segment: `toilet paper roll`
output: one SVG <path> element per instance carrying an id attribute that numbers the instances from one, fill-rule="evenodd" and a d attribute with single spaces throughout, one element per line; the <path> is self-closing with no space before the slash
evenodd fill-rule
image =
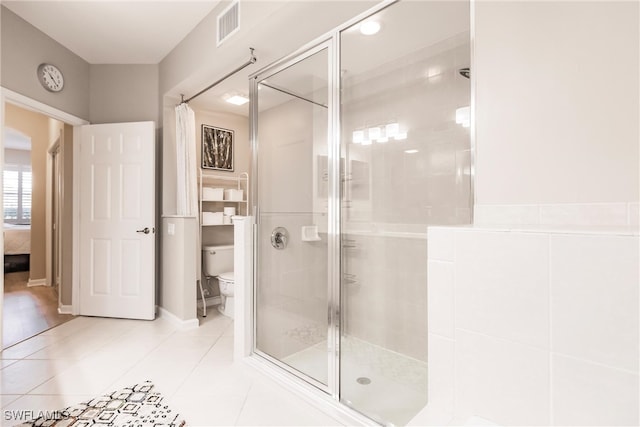
<path id="1" fill-rule="evenodd" d="M 224 207 L 223 211 L 225 216 L 234 216 L 236 213 L 236 208 L 234 207 Z"/>

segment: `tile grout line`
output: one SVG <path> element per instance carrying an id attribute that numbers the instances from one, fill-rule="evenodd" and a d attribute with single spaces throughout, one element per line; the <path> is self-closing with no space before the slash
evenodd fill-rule
<path id="1" fill-rule="evenodd" d="M 253 379 L 252 382 L 247 391 L 243 400 L 243 402 L 237 416 L 236 417 L 234 424 L 234 426 L 237 426 L 241 416 L 244 410 L 250 393 L 254 386 L 253 383 Z"/>
<path id="2" fill-rule="evenodd" d="M 176 391 L 170 397 L 174 397 L 186 382 L 190 376 L 195 370 L 202 362 L 202 361 L 213 347 L 218 343 L 220 339 L 223 335 L 223 331 L 216 339 L 203 354 L 198 361 L 193 364 L 193 367 L 178 386 L 176 387 Z"/>
<path id="3" fill-rule="evenodd" d="M 156 350 L 178 331 L 174 330 L 169 334 L 167 334 L 165 338 L 161 340 L 158 344 L 147 351 L 147 353 L 140 357 L 137 362 L 130 366 L 119 376 L 110 383 L 102 392 L 103 393 L 107 392 L 111 387 L 128 374 L 134 369 L 141 365 L 150 354 Z"/>
<path id="4" fill-rule="evenodd" d="M 71 370 L 78 363 L 85 359 L 90 355 L 95 353 L 109 344 L 115 341 L 120 337 L 114 333 L 114 336 L 102 345 L 94 349 L 82 357 L 77 359 L 52 358 L 48 359 L 21 359 L 27 361 L 44 361 L 67 360 L 71 362 L 64 367 L 60 372 L 57 372 L 53 375 L 29 390 L 25 395 L 48 395 L 44 394 L 31 393 L 36 389 L 42 386 L 54 378 L 59 376 Z M 69 336 L 65 336 L 62 340 L 56 343 L 67 341 L 66 340 L 71 338 L 70 334 Z M 88 324 L 86 327 L 74 332 L 74 334 L 83 331 L 89 327 Z M 56 395 L 63 396 L 67 394 L 58 394 Z M 43 349 L 37 351 L 45 350 Z"/>

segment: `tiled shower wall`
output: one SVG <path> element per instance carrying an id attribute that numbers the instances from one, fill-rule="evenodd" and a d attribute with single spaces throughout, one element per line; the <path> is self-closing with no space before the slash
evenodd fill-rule
<path id="1" fill-rule="evenodd" d="M 372 72 L 359 74 L 347 71 L 344 75 L 343 88 L 342 121 L 344 153 L 348 175 L 343 213 L 343 229 L 342 270 L 345 276 L 342 286 L 343 331 L 347 334 L 392 351 L 427 362 L 427 266 L 424 261 L 427 256 L 426 228 L 430 224 L 468 224 L 471 220 L 469 129 L 456 122 L 456 109 L 470 106 L 469 81 L 460 75 L 458 70 L 469 65 L 469 33 L 463 32 L 379 67 Z M 367 145 L 352 143 L 352 132 L 372 126 L 380 126 L 396 120 L 407 134 L 407 139 Z M 344 51 L 354 49 L 346 36 Z M 356 65 L 345 63 L 347 70 Z M 355 60 L 346 56 L 345 62 Z"/>
<path id="2" fill-rule="evenodd" d="M 439 227 L 431 227 L 429 231 L 428 262 L 429 397 L 431 406 L 446 412 L 462 423 L 471 416 L 480 416 L 501 425 L 639 425 L 639 240 L 637 232 L 576 232 Z"/>
<path id="3" fill-rule="evenodd" d="M 343 282 L 342 291 L 343 304 L 345 305 L 343 330 L 347 334 L 399 353 L 427 362 L 427 337 L 425 333 L 427 321 L 427 313 L 425 309 L 427 302 L 427 266 L 423 261 L 427 255 L 427 246 L 426 235 L 416 233 L 410 237 L 397 237 L 380 235 L 350 234 L 344 236 L 348 240 L 343 251 L 343 271 L 348 275 Z"/>
<path id="4" fill-rule="evenodd" d="M 601 227 L 627 229 L 631 231 L 638 231 L 640 215 L 640 204 L 636 202 L 622 203 L 587 203 L 537 204 L 500 205 L 492 204 L 477 204 L 474 209 L 474 223 L 478 225 L 501 225 L 557 227 Z"/>

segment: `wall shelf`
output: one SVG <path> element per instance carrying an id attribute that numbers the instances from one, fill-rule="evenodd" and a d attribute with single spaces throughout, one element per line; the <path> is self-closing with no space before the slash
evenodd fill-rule
<path id="1" fill-rule="evenodd" d="M 229 207 L 236 206 L 236 215 L 248 215 L 249 209 L 249 178 L 248 173 L 242 173 L 236 176 L 228 176 L 214 173 L 200 169 L 198 186 L 199 188 L 199 242 L 201 247 L 203 242 L 203 230 L 212 227 L 217 227 L 232 226 L 234 223 L 226 223 L 204 224 L 203 219 L 204 213 L 221 213 L 225 207 Z M 242 200 L 233 200 L 217 197 L 204 197 L 205 188 L 213 188 L 222 189 L 222 194 L 218 189 L 216 196 L 225 194 L 227 190 L 234 190 L 243 191 Z M 202 266 L 200 262 L 198 272 L 198 283 L 203 305 L 203 315 L 206 316 L 206 301 L 201 281 L 202 273 Z"/>

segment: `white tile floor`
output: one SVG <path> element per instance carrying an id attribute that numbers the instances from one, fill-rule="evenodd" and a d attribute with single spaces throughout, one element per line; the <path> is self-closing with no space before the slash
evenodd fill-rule
<path id="1" fill-rule="evenodd" d="M 53 411 L 118 388 L 151 379 L 174 408 L 183 415 L 189 425 L 297 425 L 341 425 L 340 423 L 246 364 L 233 362 L 233 325 L 231 320 L 212 310 L 200 328 L 185 331 L 179 330 L 167 320 L 143 321 L 79 317 L 1 352 L 0 385 L 2 413 L 0 425 L 13 425 L 25 420 L 10 418 L 21 411 Z"/>

